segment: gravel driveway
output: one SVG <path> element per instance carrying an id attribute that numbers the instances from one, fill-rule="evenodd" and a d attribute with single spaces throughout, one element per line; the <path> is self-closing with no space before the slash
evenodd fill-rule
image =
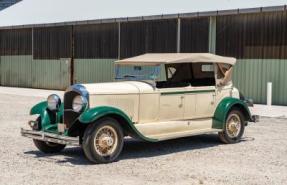
<path id="1" fill-rule="evenodd" d="M 91 165 L 84 157 L 81 148 L 77 147 L 69 147 L 57 155 L 47 155 L 40 152 L 35 148 L 31 139 L 20 137 L 20 127 L 27 127 L 26 123 L 31 117 L 28 115 L 30 107 L 34 104 L 43 99 L 39 97 L 34 97 L 0 94 L 0 158 L 0 184 L 105 184 L 123 184 L 127 185 L 142 184 L 255 184 L 286 184 L 287 180 L 287 119 L 271 118 L 262 118 L 259 123 L 249 125 L 246 130 L 243 141 L 237 144 L 229 145 L 221 144 L 218 140 L 217 135 L 205 135 L 161 142 L 159 143 L 147 143 L 128 139 L 126 140 L 123 152 L 118 162 L 102 165 Z"/>

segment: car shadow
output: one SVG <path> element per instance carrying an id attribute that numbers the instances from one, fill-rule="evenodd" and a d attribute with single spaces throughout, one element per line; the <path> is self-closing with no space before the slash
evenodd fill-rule
<path id="1" fill-rule="evenodd" d="M 163 141 L 153 143 L 149 142 L 139 141 L 131 139 L 126 139 L 124 147 L 121 156 L 120 155 L 119 160 L 139 158 L 145 158 L 158 156 L 187 151 L 190 150 L 195 150 L 197 149 L 213 147 L 221 144 L 217 136 L 218 135 L 214 135 L 208 134 L 210 135 L 202 135 L 175 139 Z"/>
<path id="2" fill-rule="evenodd" d="M 118 160 L 123 160 L 139 158 L 146 158 L 165 155 L 191 150 L 196 150 L 204 148 L 209 148 L 223 144 L 219 140 L 217 134 L 208 134 L 206 135 L 202 135 L 182 138 L 164 141 L 154 143 L 135 140 L 131 138 L 125 139 L 124 147 L 122 152 L 118 159 Z M 37 150 L 24 152 L 23 154 L 32 155 L 36 158 L 52 158 L 56 163 L 63 164 L 68 163 L 76 165 L 83 165 L 92 164 L 84 156 L 83 150 L 79 147 L 69 147 L 59 153 L 55 154 L 45 154 Z M 58 159 L 53 156 L 64 156 L 64 158 Z M 250 140 L 244 140 L 241 142 L 245 142 Z"/>

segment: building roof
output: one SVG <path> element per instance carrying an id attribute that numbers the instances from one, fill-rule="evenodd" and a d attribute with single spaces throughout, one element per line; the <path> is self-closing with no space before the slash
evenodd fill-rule
<path id="1" fill-rule="evenodd" d="M 200 0 L 180 0 L 176 1 L 172 0 L 167 0 L 163 1 L 159 0 L 107 0 L 103 1 L 97 0 L 44 0 L 24 0 L 0 12 L 0 28 L 26 25 L 25 27 L 43 26 L 47 24 L 61 25 L 66 24 L 75 24 L 79 21 L 84 24 L 89 23 L 100 22 L 136 20 L 140 19 L 167 18 L 179 16 L 205 16 L 221 14 L 229 14 L 264 11 L 286 10 L 286 0 L 252 0 L 242 3 L 242 0 Z M 115 18 L 121 18 L 116 20 Z"/>
<path id="2" fill-rule="evenodd" d="M 222 63 L 226 64 L 235 65 L 236 61 L 236 59 L 231 57 L 225 57 L 209 53 L 147 53 L 149 54 L 145 54 L 134 57 L 129 58 L 116 61 L 115 64 L 124 65 L 137 65 L 141 64 L 142 65 L 157 65 L 161 64 L 180 63 L 200 63 L 198 62 L 205 63 Z"/>

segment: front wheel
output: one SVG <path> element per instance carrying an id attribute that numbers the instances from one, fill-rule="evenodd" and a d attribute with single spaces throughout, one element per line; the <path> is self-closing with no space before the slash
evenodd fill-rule
<path id="1" fill-rule="evenodd" d="M 61 151 L 65 148 L 66 145 L 65 145 L 54 143 L 47 142 L 34 139 L 33 140 L 34 144 L 41 152 L 46 153 L 57 153 Z M 36 121 L 38 122 L 38 123 L 37 127 L 33 127 L 33 130 L 35 130 L 39 131 L 41 128 L 41 117 L 38 117 Z"/>
<path id="2" fill-rule="evenodd" d="M 47 142 L 33 139 L 33 141 L 35 145 L 38 149 L 44 153 L 57 153 L 61 151 L 65 148 L 65 145 L 54 143 Z"/>
<path id="3" fill-rule="evenodd" d="M 236 143 L 240 141 L 242 136 L 244 132 L 245 126 L 245 120 L 243 115 L 241 111 L 237 109 L 233 109 L 235 110 L 231 110 L 227 117 L 224 128 L 222 132 L 219 132 L 219 138 L 222 142 L 227 144 Z"/>
<path id="4" fill-rule="evenodd" d="M 82 147 L 87 158 L 89 160 L 94 163 L 109 163 L 115 161 L 120 154 L 122 150 L 124 141 L 123 140 L 124 136 L 122 128 L 116 120 L 112 118 L 104 118 L 97 121 L 94 124 L 90 124 L 86 129 L 84 134 Z"/>

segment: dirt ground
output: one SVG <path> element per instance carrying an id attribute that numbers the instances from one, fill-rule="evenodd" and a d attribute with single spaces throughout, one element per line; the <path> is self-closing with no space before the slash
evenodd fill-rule
<path id="1" fill-rule="evenodd" d="M 40 152 L 35 148 L 31 140 L 20 136 L 20 127 L 27 127 L 26 122 L 31 118 L 28 114 L 31 106 L 43 98 L 37 97 L 21 96 L 0 94 L 0 184 L 111 184 L 123 184 L 127 185 L 142 184 L 251 184 L 286 184 L 287 180 L 287 119 L 273 118 L 262 118 L 259 123 L 249 125 L 246 130 L 243 141 L 237 144 L 229 145 L 221 144 L 216 135 L 205 135 L 173 140 L 156 143 L 148 143 L 127 139 L 125 142 L 124 149 L 119 161 L 110 164 L 100 165 L 93 165 L 84 158 L 81 148 L 77 147 L 68 147 L 62 152 L 56 155 L 47 155 Z"/>

